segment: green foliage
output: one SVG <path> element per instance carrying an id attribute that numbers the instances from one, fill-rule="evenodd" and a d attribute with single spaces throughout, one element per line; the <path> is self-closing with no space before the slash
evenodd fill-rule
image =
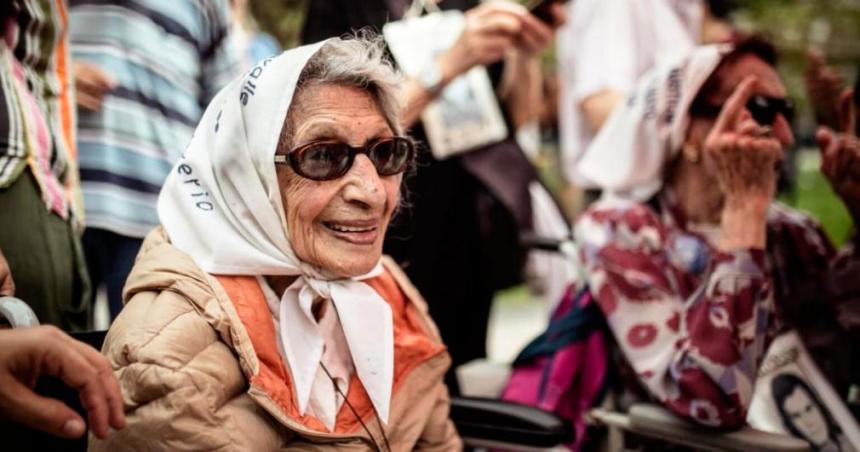
<path id="1" fill-rule="evenodd" d="M 250 0 L 250 11 L 261 29 L 273 35 L 282 45 L 285 49 L 293 47 L 299 44 L 299 36 L 304 19 L 306 2 L 311 0 Z"/>
<path id="2" fill-rule="evenodd" d="M 798 171 L 797 181 L 792 194 L 781 197 L 782 201 L 796 208 L 806 211 L 821 222 L 827 234 L 835 244 L 840 245 L 848 239 L 852 229 L 852 220 L 842 202 L 832 190 L 828 182 L 820 171 L 820 156 L 817 150 L 807 150 L 799 154 L 797 159 Z"/>

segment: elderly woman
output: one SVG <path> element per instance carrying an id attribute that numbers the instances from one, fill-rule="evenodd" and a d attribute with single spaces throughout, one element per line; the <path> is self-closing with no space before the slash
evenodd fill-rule
<path id="1" fill-rule="evenodd" d="M 396 90 L 398 80 L 379 43 L 365 39 L 335 40 L 298 48 L 261 62 L 218 94 L 208 108 L 186 152 L 164 185 L 158 204 L 162 226 L 147 237 L 125 289 L 126 306 L 110 330 L 103 348 L 122 386 L 128 428 L 90 446 L 95 451 L 152 450 L 454 450 L 460 447 L 458 435 L 448 417 L 449 398 L 442 379 L 450 361 L 419 294 L 395 265 L 381 254 L 384 234 L 399 203 L 403 175 L 414 158 L 414 145 L 401 131 Z"/>
<path id="2" fill-rule="evenodd" d="M 859 261 L 851 243 L 839 255 L 813 219 L 774 200 L 777 169 L 793 138 L 789 123 L 792 111 L 782 82 L 775 69 L 775 50 L 759 39 L 746 39 L 731 47 L 702 47 L 677 63 L 662 67 L 649 74 L 596 138 L 580 168 L 604 188 L 605 198 L 581 216 L 575 228 L 588 274 L 588 284 L 641 388 L 679 414 L 708 426 L 731 427 L 742 425 L 750 401 L 757 368 L 772 337 L 783 327 L 796 327 L 810 339 L 824 330 L 831 341 L 858 324 L 847 315 L 850 306 L 856 311 L 859 292 L 855 282 Z M 856 139 L 821 130 L 820 137 L 825 173 L 855 219 L 860 221 L 860 190 L 844 189 L 860 177 L 860 150 Z M 852 344 L 846 343 L 847 354 L 821 353 L 822 343 L 807 342 L 828 373 L 849 360 Z"/>

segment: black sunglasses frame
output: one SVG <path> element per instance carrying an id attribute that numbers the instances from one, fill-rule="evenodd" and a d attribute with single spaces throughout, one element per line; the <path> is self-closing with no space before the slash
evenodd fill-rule
<path id="1" fill-rule="evenodd" d="M 274 155 L 274 164 L 288 164 L 295 173 L 305 178 L 317 181 L 334 180 L 344 176 L 352 167 L 357 154 L 364 154 L 369 158 L 380 176 L 392 176 L 406 171 L 412 165 L 415 158 L 416 150 L 415 142 L 410 138 L 399 136 L 374 139 L 362 146 L 353 146 L 338 140 L 315 140 L 298 146 L 285 155 L 281 154 Z M 347 148 L 349 152 L 346 158 L 346 162 L 340 170 L 334 173 L 323 176 L 317 176 L 306 173 L 301 167 L 303 155 L 313 147 L 326 144 L 335 144 Z M 408 154 L 403 164 L 395 170 L 388 172 L 381 172 L 378 162 L 374 161 L 372 152 L 377 146 L 392 142 L 403 144 L 407 146 Z"/>
<path id="2" fill-rule="evenodd" d="M 757 95 L 750 98 L 746 105 L 754 120 L 760 125 L 773 125 L 777 115 L 781 113 L 789 123 L 793 122 L 796 111 L 795 102 L 790 98 L 780 98 L 761 95 Z M 721 112 L 723 105 L 714 105 L 701 102 L 694 102 L 689 109 L 690 114 L 695 117 L 701 117 L 716 118 Z"/>

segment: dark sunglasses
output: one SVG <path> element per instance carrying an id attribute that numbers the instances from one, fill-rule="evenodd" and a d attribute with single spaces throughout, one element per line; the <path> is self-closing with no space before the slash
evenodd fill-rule
<path id="1" fill-rule="evenodd" d="M 404 137 L 387 137 L 373 140 L 363 146 L 354 146 L 335 140 L 322 140 L 314 141 L 298 146 L 285 155 L 275 155 L 274 162 L 282 164 L 289 164 L 293 171 L 303 177 L 318 181 L 334 180 L 343 176 L 350 170 L 357 154 L 365 154 L 372 163 L 380 176 L 391 176 L 404 172 L 412 162 L 415 154 L 415 145 L 413 141 Z"/>
<path id="2" fill-rule="evenodd" d="M 746 105 L 754 120 L 760 125 L 773 125 L 777 115 L 781 113 L 790 124 L 793 121 L 796 109 L 794 101 L 789 98 L 780 98 L 761 95 L 757 95 L 750 98 Z M 697 117 L 717 117 L 722 109 L 723 105 L 714 105 L 703 102 L 694 102 L 690 108 L 690 115 Z"/>

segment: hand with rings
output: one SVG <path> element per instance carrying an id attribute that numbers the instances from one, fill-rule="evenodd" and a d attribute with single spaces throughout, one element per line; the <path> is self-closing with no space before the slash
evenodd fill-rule
<path id="1" fill-rule="evenodd" d="M 759 205 L 766 207 L 774 197 L 778 167 L 783 157 L 783 146 L 775 136 L 773 127 L 758 125 L 745 106 L 754 92 L 756 80 L 753 75 L 743 80 L 724 104 L 715 124 L 709 133 L 704 144 L 704 156 L 715 168 L 716 176 L 728 204 L 737 201 L 745 204 L 751 201 L 757 201 Z"/>

